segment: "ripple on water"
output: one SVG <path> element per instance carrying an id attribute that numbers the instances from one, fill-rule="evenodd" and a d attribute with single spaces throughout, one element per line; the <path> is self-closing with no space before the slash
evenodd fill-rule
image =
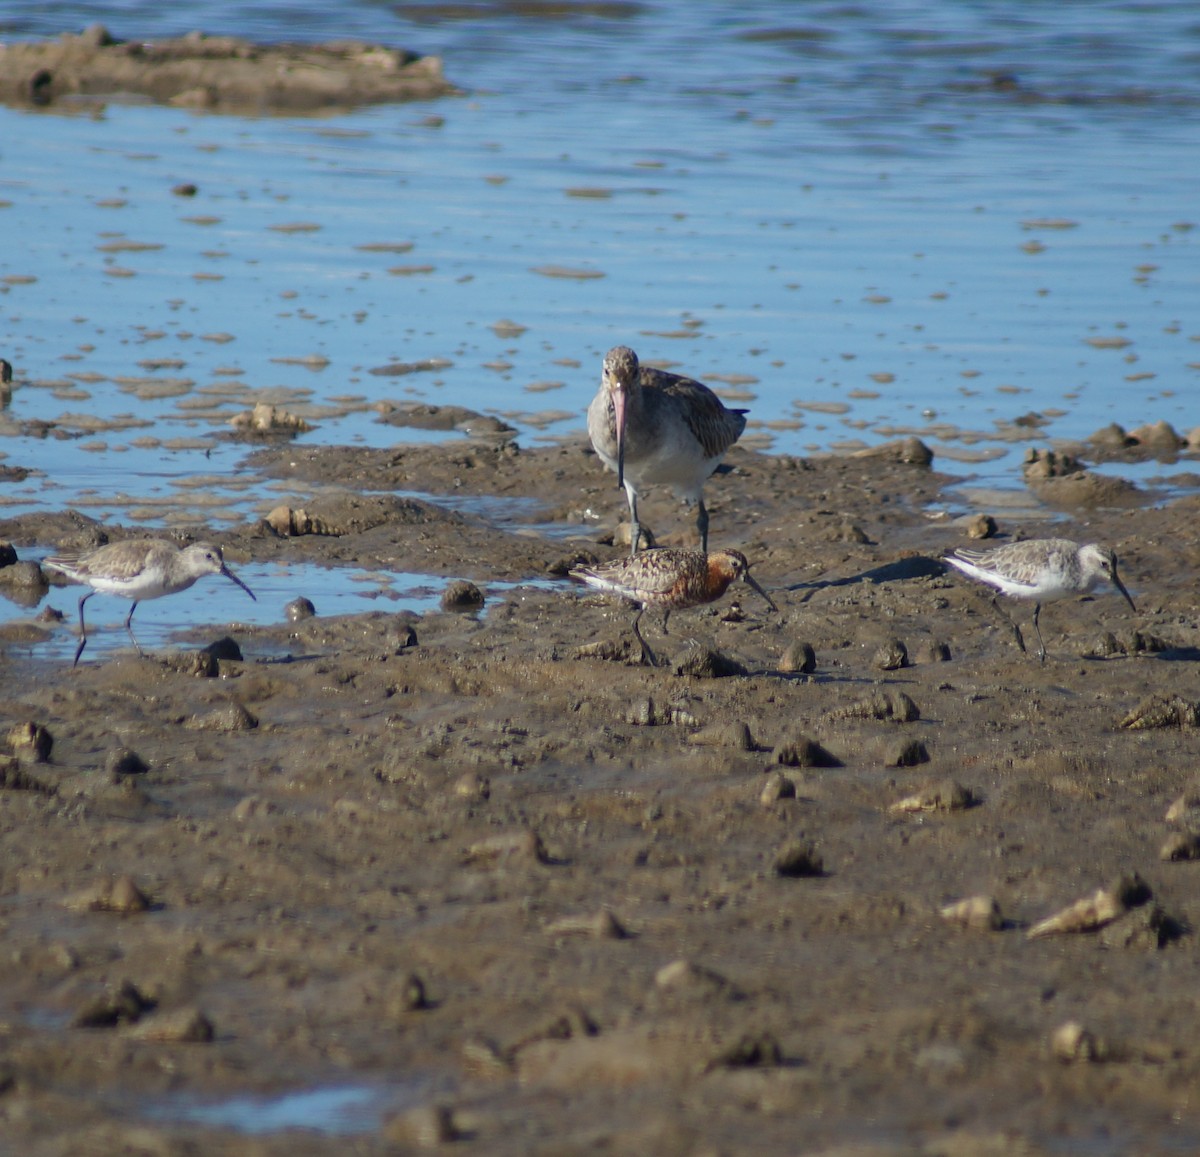
<path id="1" fill-rule="evenodd" d="M 187 8 L 140 6 L 135 36 L 179 35 L 205 23 L 267 39 L 288 39 L 302 16 L 305 36 L 393 40 L 411 34 L 445 57 L 478 96 L 404 114 L 372 108 L 315 122 L 204 117 L 173 109 L 111 104 L 96 118 L 40 116 L 2 109 L 4 230 L 23 242 L 0 253 L 0 345 L 22 375 L 0 420 L 8 460 L 53 474 L 62 506 L 87 487 L 102 502 L 123 477 L 155 479 L 162 445 L 200 457 L 202 434 L 225 435 L 230 413 L 202 381 L 237 370 L 236 402 L 304 405 L 312 442 L 393 445 L 396 432 L 376 422 L 372 406 L 405 397 L 512 414 L 523 437 L 582 425 L 601 353 L 618 340 L 636 341 L 647 363 L 679 349 L 682 372 L 737 388 L 753 378 L 752 421 L 779 453 L 830 449 L 845 423 L 871 442 L 929 408 L 964 429 L 987 427 L 1002 390 L 1036 394 L 1038 407 L 1065 400 L 1055 436 L 1082 437 L 1120 414 L 1133 382 L 1187 380 L 1196 355 L 1181 321 L 1198 313 L 1192 235 L 1197 74 L 1187 63 L 1200 41 L 1190 4 L 1165 0 L 1149 22 L 1127 3 L 1042 7 L 1014 22 L 1000 6 L 923 3 L 806 10 L 775 0 L 738 7 L 663 3 L 539 10 L 507 5 L 449 6 L 439 19 L 354 0 L 327 10 L 283 0 L 230 8 L 201 0 Z M 69 2 L 50 16 L 23 5 L 11 35 L 53 34 L 119 13 Z M 1189 401 L 1184 389 L 1158 396 L 1148 417 L 1180 422 Z M 1018 483 L 1022 441 L 1015 438 L 988 480 Z M 517 398 L 554 384 L 562 403 L 552 411 L 520 410 Z M 380 380 L 379 366 L 433 370 Z M 381 236 L 378 221 L 394 221 L 402 197 L 402 230 Z M 186 177 L 194 196 L 172 195 Z M 1139 166 L 1121 164 L 1135 143 Z"/>

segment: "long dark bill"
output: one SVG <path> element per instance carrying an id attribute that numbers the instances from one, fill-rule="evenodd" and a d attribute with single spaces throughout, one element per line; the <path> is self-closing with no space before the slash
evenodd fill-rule
<path id="1" fill-rule="evenodd" d="M 617 469 L 618 487 L 623 489 L 624 483 L 625 427 L 626 415 L 626 393 L 623 386 L 619 386 L 613 393 L 614 418 L 616 431 L 617 453 Z"/>
<path id="2" fill-rule="evenodd" d="M 745 582 L 752 587 L 765 601 L 772 611 L 778 612 L 778 607 L 767 593 L 748 571 L 744 575 Z"/>
<path id="3" fill-rule="evenodd" d="M 1123 583 L 1118 574 L 1116 565 L 1114 560 L 1111 577 L 1114 585 L 1125 599 L 1131 609 L 1136 613 L 1136 607 L 1129 593 Z"/>
<path id="4" fill-rule="evenodd" d="M 229 579 L 242 588 L 255 601 L 257 601 L 256 597 L 251 589 L 235 574 L 224 564 L 220 570 L 220 574 Z"/>

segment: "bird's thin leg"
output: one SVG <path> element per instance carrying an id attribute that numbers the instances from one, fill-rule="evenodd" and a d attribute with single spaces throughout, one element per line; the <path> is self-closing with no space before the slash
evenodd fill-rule
<path id="1" fill-rule="evenodd" d="M 697 528 L 700 534 L 702 551 L 707 555 L 707 546 L 709 523 L 709 517 L 702 495 L 698 501 Z"/>
<path id="2" fill-rule="evenodd" d="M 139 656 L 144 657 L 144 653 L 132 631 L 131 622 L 133 615 L 139 602 L 134 601 L 125 622 L 125 626 L 130 638 L 133 642 Z"/>
<path id="3" fill-rule="evenodd" d="M 1046 652 L 1040 631 L 1039 620 L 1041 604 L 1036 602 L 1033 617 L 1033 623 L 1038 640 L 1039 646 L 1039 661 L 1044 664 L 1046 659 Z"/>
<path id="4" fill-rule="evenodd" d="M 664 635 L 669 634 L 667 626 L 671 608 L 669 606 L 664 608 L 662 624 L 662 628 Z"/>
<path id="5" fill-rule="evenodd" d="M 630 515 L 630 557 L 637 553 L 640 539 L 640 527 L 637 509 L 637 494 L 628 484 L 626 488 Z"/>
<path id="6" fill-rule="evenodd" d="M 639 629 L 639 624 L 644 608 L 639 607 L 632 624 L 633 632 L 639 643 L 643 652 L 643 656 L 648 662 L 651 667 L 657 667 L 658 663 L 655 655 L 642 636 Z"/>
<path id="7" fill-rule="evenodd" d="M 1019 625 L 1001 607 L 998 601 L 998 596 L 993 596 L 992 600 L 992 604 L 997 613 L 1006 621 L 1012 630 L 1018 647 L 1023 654 L 1027 653 L 1026 646 Z"/>
<path id="8" fill-rule="evenodd" d="M 77 666 L 78 662 L 87 642 L 86 628 L 84 618 L 84 604 L 96 591 L 90 590 L 80 598 L 78 606 L 80 625 L 81 638 L 74 656 L 73 668 Z"/>

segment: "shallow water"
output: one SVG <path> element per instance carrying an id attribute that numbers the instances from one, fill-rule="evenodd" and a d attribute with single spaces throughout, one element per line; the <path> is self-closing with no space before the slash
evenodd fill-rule
<path id="1" fill-rule="evenodd" d="M 2 460 L 37 471 L 25 483 L 0 485 L 0 513 L 77 505 L 100 519 L 158 525 L 243 521 L 271 503 L 234 474 L 245 447 L 229 438 L 228 418 L 259 400 L 277 401 L 315 425 L 298 441 L 388 445 L 432 436 L 378 423 L 379 404 L 416 399 L 460 404 L 506 418 L 526 442 L 580 431 L 603 351 L 619 341 L 704 379 L 750 412 L 754 443 L 794 454 L 849 447 L 916 431 L 940 454 L 938 465 L 990 488 L 1017 486 L 1024 447 L 1163 418 L 1188 431 L 1200 354 L 1194 223 L 1200 129 L 1200 27 L 1187 3 L 1022 7 L 990 3 L 799 6 L 778 1 L 737 5 L 413 6 L 107 5 L 0 3 L 0 36 L 52 35 L 102 20 L 116 36 L 160 37 L 199 28 L 268 40 L 358 36 L 437 54 L 468 96 L 316 119 L 222 118 L 132 103 L 77 106 L 76 116 L 0 110 L 0 350 L 17 366 L 17 385 L 0 418 Z M 372 369 L 443 358 L 444 368 L 390 377 Z M 1014 436 L 1012 421 L 1033 411 L 1045 421 Z M 56 423 L 49 437 L 30 436 L 29 422 Z M 171 193 L 190 180 L 196 197 Z"/>
<path id="2" fill-rule="evenodd" d="M 362 1084 L 317 1089 L 273 1096 L 241 1096 L 218 1102 L 195 1103 L 190 1100 L 176 1099 L 167 1104 L 158 1106 L 150 1116 L 168 1122 L 182 1121 L 254 1135 L 292 1129 L 300 1129 L 325 1135 L 342 1135 L 371 1131 L 378 1127 L 387 1096 L 378 1088 Z"/>
<path id="3" fill-rule="evenodd" d="M 283 562 L 234 566 L 237 575 L 254 591 L 254 601 L 226 580 L 214 575 L 175 595 L 139 603 L 133 619 L 133 631 L 144 650 L 152 652 L 186 640 L 208 640 L 243 626 L 274 626 L 288 622 L 287 605 L 299 597 L 310 598 L 319 617 L 350 615 L 376 610 L 421 613 L 437 609 L 442 592 L 455 580 L 416 573 L 387 572 Z M 78 642 L 78 600 L 87 588 L 76 584 L 51 587 L 49 593 L 30 606 L 0 593 L 0 622 L 33 624 L 50 632 L 50 638 L 31 643 L 32 653 L 46 660 L 71 661 Z M 130 605 L 128 600 L 97 594 L 84 605 L 89 640 L 81 662 L 95 661 L 132 648 L 124 624 Z M 518 584 L 490 583 L 483 586 L 484 597 L 494 599 Z M 63 615 L 58 625 L 36 621 L 45 608 L 53 608 Z M 546 579 L 528 585 L 547 587 Z M 260 647 L 253 657 L 264 657 Z"/>

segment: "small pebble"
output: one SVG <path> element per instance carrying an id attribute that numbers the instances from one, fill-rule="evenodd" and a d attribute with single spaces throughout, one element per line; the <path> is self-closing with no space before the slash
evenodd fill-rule
<path id="1" fill-rule="evenodd" d="M 908 666 L 909 662 L 907 649 L 904 643 L 898 639 L 891 639 L 882 644 L 873 656 L 872 663 L 878 669 L 887 671 L 900 669 Z"/>
<path id="2" fill-rule="evenodd" d="M 759 797 L 761 803 L 765 806 L 770 806 L 784 799 L 792 799 L 796 797 L 796 788 L 794 782 L 788 777 L 778 772 L 771 772 L 766 778 Z"/>
<path id="3" fill-rule="evenodd" d="M 160 1013 L 139 1021 L 128 1035 L 137 1040 L 165 1043 L 211 1043 L 216 1035 L 214 1025 L 206 1014 L 196 1008 L 184 1008 L 165 1013 Z"/>
<path id="4" fill-rule="evenodd" d="M 259 402 L 250 410 L 236 414 L 226 423 L 237 431 L 262 435 L 283 434 L 290 435 L 313 430 L 312 425 L 299 416 L 289 412 L 282 408 L 265 402 Z"/>
<path id="5" fill-rule="evenodd" d="M 525 859 L 544 864 L 550 862 L 546 850 L 538 834 L 532 828 L 523 831 L 499 834 L 473 844 L 467 850 L 466 854 L 469 861 L 501 860 L 510 858 Z"/>
<path id="6" fill-rule="evenodd" d="M 97 1028 L 113 1027 L 121 1023 L 131 1024 L 140 1019 L 143 1014 L 155 1008 L 155 1002 L 147 998 L 129 981 L 125 979 L 115 991 L 95 998 L 83 1006 L 71 1021 L 72 1027 Z"/>
<path id="7" fill-rule="evenodd" d="M 547 935 L 579 935 L 602 939 L 625 939 L 628 934 L 625 929 L 609 910 L 603 909 L 591 915 L 574 916 L 565 916 L 546 925 L 544 930 Z"/>
<path id="8" fill-rule="evenodd" d="M 626 663 L 635 660 L 640 666 L 644 659 L 641 648 L 637 646 L 632 638 L 623 638 L 619 640 L 605 639 L 581 645 L 574 650 L 574 658 L 595 658 L 601 660 Z M 635 647 L 637 651 L 636 659 L 634 655 Z"/>
<path id="9" fill-rule="evenodd" d="M 1055 1029 L 1051 1037 L 1050 1044 L 1051 1053 L 1057 1059 L 1065 1063 L 1084 1062 L 1095 1062 L 1103 1060 L 1105 1051 L 1101 1043 L 1092 1032 L 1076 1022 L 1068 1022 Z"/>
<path id="10" fill-rule="evenodd" d="M 556 577 L 566 577 L 570 571 L 579 567 L 593 567 L 599 564 L 602 560 L 591 551 L 586 549 L 578 549 L 568 554 L 560 557 L 547 565 L 546 573 Z"/>
<path id="11" fill-rule="evenodd" d="M 1127 433 L 1123 427 L 1114 422 L 1092 433 L 1087 440 L 1097 446 L 1107 449 L 1114 449 L 1118 450 L 1128 448 L 1132 443 Z"/>
<path id="12" fill-rule="evenodd" d="M 231 814 L 236 821 L 240 823 L 255 818 L 272 814 L 278 810 L 277 806 L 274 802 L 255 795 L 249 795 L 240 800 L 234 807 Z"/>
<path id="13" fill-rule="evenodd" d="M 975 930 L 993 931 L 1001 929 L 1005 922 L 998 903 L 993 896 L 977 895 L 960 900 L 942 907 L 939 911 L 942 918 L 952 923 L 956 923 Z"/>
<path id="14" fill-rule="evenodd" d="M 125 915 L 146 912 L 152 904 L 130 875 L 122 875 L 116 878 L 102 881 L 69 898 L 65 903 L 68 908 L 86 911 L 105 911 Z"/>
<path id="15" fill-rule="evenodd" d="M 1082 462 L 1068 453 L 1031 447 L 1026 450 L 1022 463 L 1022 473 L 1026 482 L 1066 477 L 1084 473 L 1085 468 Z"/>
<path id="16" fill-rule="evenodd" d="M 632 527 L 628 521 L 619 523 L 612 535 L 611 544 L 615 547 L 630 547 Z M 657 544 L 652 531 L 644 525 L 639 524 L 639 550 L 654 549 Z"/>
<path id="17" fill-rule="evenodd" d="M 456 1122 L 453 1110 L 443 1104 L 418 1107 L 390 1119 L 384 1127 L 383 1134 L 386 1141 L 425 1150 L 436 1149 L 460 1139 L 464 1135 Z"/>
<path id="18" fill-rule="evenodd" d="M 407 649 L 418 646 L 418 638 L 414 627 L 408 623 L 394 621 L 389 624 L 388 633 L 390 643 L 398 654 Z"/>
<path id="19" fill-rule="evenodd" d="M 243 654 L 237 642 L 231 636 L 224 636 L 208 645 L 204 650 L 219 661 L 234 662 L 243 662 Z"/>
<path id="20" fill-rule="evenodd" d="M 1156 654 L 1169 650 L 1172 646 L 1160 637 L 1148 632 L 1135 629 L 1123 632 L 1117 637 L 1117 643 L 1121 653 L 1129 655 L 1150 654 Z"/>
<path id="21" fill-rule="evenodd" d="M 316 613 L 315 607 L 312 601 L 306 597 L 300 596 L 285 604 L 285 615 L 288 622 L 295 622 L 314 617 Z"/>
<path id="22" fill-rule="evenodd" d="M 9 729 L 5 737 L 8 746 L 19 755 L 24 755 L 39 763 L 47 762 L 53 747 L 53 737 L 47 728 L 33 721 L 29 721 L 15 725 Z"/>
<path id="23" fill-rule="evenodd" d="M 1027 931 L 1027 938 L 1034 939 L 1054 934 L 1088 932 L 1094 931 L 1112 922 L 1131 908 L 1150 899 L 1150 890 L 1136 873 L 1131 873 L 1079 900 L 1037 923 Z"/>
<path id="24" fill-rule="evenodd" d="M 0 567 L 0 586 L 11 589 L 15 595 L 18 591 L 22 600 L 28 595 L 35 603 L 37 596 L 49 589 L 49 584 L 38 563 L 31 561 L 18 561 L 14 559 L 13 563 Z"/>
<path id="25" fill-rule="evenodd" d="M 769 1032 L 763 1031 L 744 1035 L 731 1044 L 720 1049 L 704 1066 L 704 1072 L 710 1072 L 718 1068 L 745 1068 L 774 1067 L 783 1064 L 783 1052 L 775 1037 Z"/>
<path id="26" fill-rule="evenodd" d="M 16 757 L 0 755 L 0 790 L 17 790 L 30 791 L 46 795 L 54 795 L 57 789 L 31 775 L 24 769 Z"/>
<path id="27" fill-rule="evenodd" d="M 92 49 L 96 49 L 110 46 L 116 43 L 105 26 L 97 22 L 88 26 L 79 34 L 81 43 Z"/>
<path id="28" fill-rule="evenodd" d="M 1182 923 L 1171 916 L 1157 903 L 1149 903 L 1126 913 L 1099 931 L 1098 940 L 1103 947 L 1110 949 L 1127 949 L 1156 952 L 1184 934 L 1185 929 Z"/>
<path id="29" fill-rule="evenodd" d="M 184 723 L 184 727 L 193 730 L 202 730 L 220 732 L 235 732 L 251 730 L 258 726 L 258 720 L 243 706 L 235 701 L 204 715 L 194 716 Z"/>
<path id="30" fill-rule="evenodd" d="M 207 649 L 199 650 L 171 651 L 162 656 L 161 661 L 164 667 L 187 677 L 202 678 L 215 678 L 220 674 L 219 659 Z"/>
<path id="31" fill-rule="evenodd" d="M 511 1061 L 493 1042 L 473 1037 L 464 1042 L 461 1050 L 464 1067 L 475 1075 L 487 1078 L 506 1078 L 511 1075 L 512 1067 Z"/>
<path id="32" fill-rule="evenodd" d="M 1190 826 L 1193 822 L 1200 826 L 1200 792 L 1190 791 L 1176 798 L 1167 809 L 1164 818 L 1169 823 Z"/>
<path id="33" fill-rule="evenodd" d="M 923 644 L 916 654 L 918 662 L 925 664 L 947 662 L 952 659 L 951 647 L 944 642 L 936 640 L 929 640 Z"/>
<path id="34" fill-rule="evenodd" d="M 893 812 L 915 812 L 939 810 L 959 810 L 971 807 L 977 801 L 972 792 L 954 780 L 945 780 L 939 784 L 929 787 L 895 802 L 888 809 Z"/>
<path id="35" fill-rule="evenodd" d="M 900 722 L 913 722 L 920 718 L 919 708 L 906 693 L 894 692 L 877 692 L 866 698 L 854 701 L 844 707 L 830 711 L 827 717 L 834 720 L 862 718 Z"/>
<path id="36" fill-rule="evenodd" d="M 1200 725 L 1200 704 L 1186 700 L 1177 695 L 1169 696 L 1154 694 L 1141 702 L 1119 721 L 1120 728 L 1135 730 L 1166 728 L 1194 728 Z"/>
<path id="37" fill-rule="evenodd" d="M 718 652 L 702 646 L 691 646 L 672 662 L 672 670 L 674 675 L 705 679 L 712 679 L 747 675 L 746 668 L 736 661 Z"/>
<path id="38" fill-rule="evenodd" d="M 920 740 L 910 738 L 902 740 L 893 746 L 885 756 L 884 765 L 890 767 L 914 767 L 930 761 L 930 757 L 926 745 Z"/>
<path id="39" fill-rule="evenodd" d="M 636 726 L 653 726 L 670 721 L 663 718 L 656 711 L 653 699 L 648 697 L 642 697 L 631 704 L 625 714 L 625 723 Z"/>
<path id="40" fill-rule="evenodd" d="M 691 745 L 729 748 L 738 751 L 753 751 L 755 747 L 748 725 L 740 721 L 715 724 L 692 734 L 687 738 Z"/>
<path id="41" fill-rule="evenodd" d="M 264 521 L 276 534 L 285 537 L 298 533 L 295 528 L 293 509 L 285 505 L 281 505 L 274 508 L 265 516 Z"/>
<path id="42" fill-rule="evenodd" d="M 800 840 L 786 844 L 776 855 L 773 868 L 778 875 L 791 878 L 810 877 L 818 877 L 824 875 L 824 867 L 823 860 L 812 842 Z"/>
<path id="43" fill-rule="evenodd" d="M 388 999 L 389 1012 L 394 1015 L 427 1010 L 432 1007 L 427 995 L 425 984 L 417 974 L 411 973 L 401 980 Z"/>
<path id="44" fill-rule="evenodd" d="M 847 520 L 835 525 L 828 526 L 821 534 L 823 540 L 829 542 L 840 542 L 858 544 L 865 544 L 870 542 L 868 535 L 860 526 Z"/>
<path id="45" fill-rule="evenodd" d="M 473 613 L 483 608 L 485 601 L 482 591 L 473 583 L 466 580 L 455 580 L 442 593 L 440 603 L 442 610 L 455 613 Z"/>
<path id="46" fill-rule="evenodd" d="M 974 516 L 967 524 L 966 531 L 968 537 L 978 540 L 993 538 L 997 533 L 998 529 L 995 519 L 991 515 L 982 514 Z"/>
<path id="47" fill-rule="evenodd" d="M 462 774 L 454 785 L 454 794 L 462 798 L 478 801 L 485 801 L 490 798 L 490 781 L 487 777 L 473 771 Z"/>
<path id="48" fill-rule="evenodd" d="M 111 778 L 116 781 L 126 776 L 146 774 L 150 770 L 149 766 L 136 751 L 126 748 L 121 748 L 110 752 L 106 760 L 106 769 Z"/>
<path id="49" fill-rule="evenodd" d="M 901 464 L 923 467 L 928 466 L 932 463 L 934 455 L 932 450 L 916 436 L 909 436 L 852 452 L 850 457 L 861 458 L 877 458 Z"/>
<path id="50" fill-rule="evenodd" d="M 797 735 L 779 744 L 774 751 L 775 762 L 780 765 L 794 767 L 833 767 L 839 765 L 838 761 L 816 741 L 805 735 Z"/>
<path id="51" fill-rule="evenodd" d="M 654 980 L 656 989 L 662 992 L 694 997 L 731 996 L 736 995 L 736 991 L 727 978 L 716 971 L 684 959 L 678 959 L 662 967 L 656 972 Z"/>
<path id="52" fill-rule="evenodd" d="M 1139 445 L 1173 453 L 1185 446 L 1185 440 L 1165 419 L 1158 422 L 1142 426 L 1128 432 L 1128 439 Z"/>
<path id="53" fill-rule="evenodd" d="M 1190 861 L 1200 859 L 1200 833 L 1189 831 L 1172 833 L 1161 846 L 1159 855 L 1161 860 L 1172 862 Z"/>
<path id="54" fill-rule="evenodd" d="M 816 668 L 816 655 L 813 647 L 808 642 L 793 642 L 785 650 L 778 664 L 778 671 L 785 673 L 812 673 Z"/>

